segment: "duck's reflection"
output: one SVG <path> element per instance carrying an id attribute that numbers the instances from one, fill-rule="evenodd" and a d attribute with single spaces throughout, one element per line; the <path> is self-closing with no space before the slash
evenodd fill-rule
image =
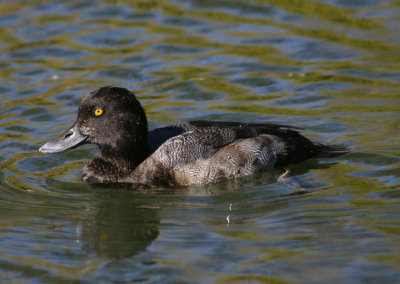
<path id="1" fill-rule="evenodd" d="M 150 190 L 140 193 L 124 188 L 95 189 L 95 199 L 100 203 L 89 209 L 83 221 L 79 227 L 77 237 L 84 250 L 108 258 L 123 258 L 130 257 L 146 249 L 159 235 L 160 215 L 160 209 L 156 204 L 174 203 L 178 204 L 187 196 L 207 196 L 227 200 L 227 226 L 230 222 L 231 199 L 246 199 L 247 193 L 243 192 L 245 188 L 255 188 L 279 181 L 283 182 L 294 191 L 279 192 L 271 191 L 271 200 L 296 195 L 308 193 L 308 189 L 300 186 L 293 179 L 297 173 L 306 173 L 307 169 L 301 168 L 288 171 L 284 169 L 266 171 L 249 177 L 234 179 L 221 183 L 170 189 L 162 189 L 162 194 Z M 319 165 L 319 167 L 329 167 L 329 165 Z"/>
<path id="2" fill-rule="evenodd" d="M 84 221 L 83 221 L 79 230 L 78 238 L 82 243 L 84 250 L 88 252 L 94 252 L 100 256 L 108 258 L 125 258 L 136 254 L 144 250 L 159 235 L 159 231 L 158 227 L 160 222 L 159 209 L 148 208 L 145 202 L 141 202 L 135 199 L 135 196 L 130 196 L 123 192 L 117 189 L 122 195 L 114 194 L 105 196 L 101 196 L 102 203 L 96 209 L 90 210 Z"/>

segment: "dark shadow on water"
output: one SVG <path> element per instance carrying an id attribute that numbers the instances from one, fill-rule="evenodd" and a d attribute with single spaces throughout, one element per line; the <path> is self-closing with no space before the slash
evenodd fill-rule
<path id="1" fill-rule="evenodd" d="M 180 202 L 186 198 L 201 197 L 212 198 L 203 202 L 212 202 L 231 198 L 235 199 L 246 200 L 246 189 L 262 188 L 278 181 L 286 169 L 274 169 L 249 176 L 214 184 L 172 188 L 133 188 L 128 184 L 94 186 L 96 200 L 101 200 L 100 204 L 90 210 L 84 219 L 82 224 L 80 237 L 85 251 L 94 253 L 105 258 L 118 259 L 131 257 L 145 250 L 159 235 L 160 215 L 161 204 Z M 287 192 L 271 192 L 271 202 L 304 195 L 310 192 L 305 187 L 292 186 L 292 178 L 306 173 L 310 170 L 316 168 L 329 168 L 333 163 L 320 164 L 316 159 L 292 166 L 284 182 L 294 190 Z"/>
<path id="2" fill-rule="evenodd" d="M 159 209 L 148 208 L 146 200 L 137 199 L 131 194 L 117 190 L 105 193 L 102 189 L 98 195 L 102 202 L 95 212 L 90 212 L 83 220 L 81 231 L 81 240 L 83 244 L 83 249 L 88 252 L 93 252 L 100 256 L 108 258 L 117 259 L 130 257 L 145 250 L 159 235 L 159 226 L 160 222 Z"/>

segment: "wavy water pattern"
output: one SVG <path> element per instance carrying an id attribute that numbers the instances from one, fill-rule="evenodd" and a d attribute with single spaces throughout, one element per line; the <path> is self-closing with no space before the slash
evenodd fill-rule
<path id="1" fill-rule="evenodd" d="M 400 112 L 400 5 L 398 1 L 289 0 L 239 0 L 139 1 L 117 0 L 32 1 L 0 1 L 0 279 L 4 283 L 115 283 L 119 282 L 184 283 L 398 283 L 400 278 L 400 158 L 399 154 Z M 42 143 L 66 129 L 75 119 L 77 107 L 85 94 L 103 85 L 116 85 L 129 88 L 136 93 L 146 110 L 151 128 L 182 120 L 203 119 L 292 124 L 302 128 L 307 136 L 321 142 L 348 146 L 352 153 L 333 159 L 317 159 L 290 166 L 290 178 L 280 179 L 281 169 L 214 185 L 144 191 L 131 191 L 114 187 L 91 188 L 80 181 L 80 170 L 97 152 L 96 146 L 86 146 L 60 154 L 42 155 L 37 150 Z"/>

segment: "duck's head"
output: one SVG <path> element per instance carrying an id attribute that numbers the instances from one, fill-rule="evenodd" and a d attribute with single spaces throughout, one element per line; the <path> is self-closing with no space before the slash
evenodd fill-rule
<path id="1" fill-rule="evenodd" d="M 43 153 L 51 153 L 60 152 L 87 143 L 92 143 L 96 144 L 100 147 L 102 156 L 115 157 L 122 157 L 130 159 L 134 156 L 138 159 L 143 159 L 143 157 L 137 157 L 146 154 L 147 146 L 147 121 L 145 113 L 139 102 L 136 98 L 133 93 L 123 88 L 106 86 L 99 89 L 91 93 L 84 98 L 80 104 L 76 122 L 67 130 L 58 137 L 51 140 L 42 146 L 39 151 Z"/>

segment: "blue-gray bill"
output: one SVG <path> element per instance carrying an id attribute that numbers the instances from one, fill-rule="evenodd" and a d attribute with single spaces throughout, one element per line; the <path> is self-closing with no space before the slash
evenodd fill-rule
<path id="1" fill-rule="evenodd" d="M 87 136 L 81 134 L 79 130 L 78 123 L 75 123 L 74 125 L 59 136 L 49 141 L 39 148 L 40 153 L 52 153 L 61 152 L 65 150 L 73 148 L 80 145 L 84 143 L 87 138 Z"/>

